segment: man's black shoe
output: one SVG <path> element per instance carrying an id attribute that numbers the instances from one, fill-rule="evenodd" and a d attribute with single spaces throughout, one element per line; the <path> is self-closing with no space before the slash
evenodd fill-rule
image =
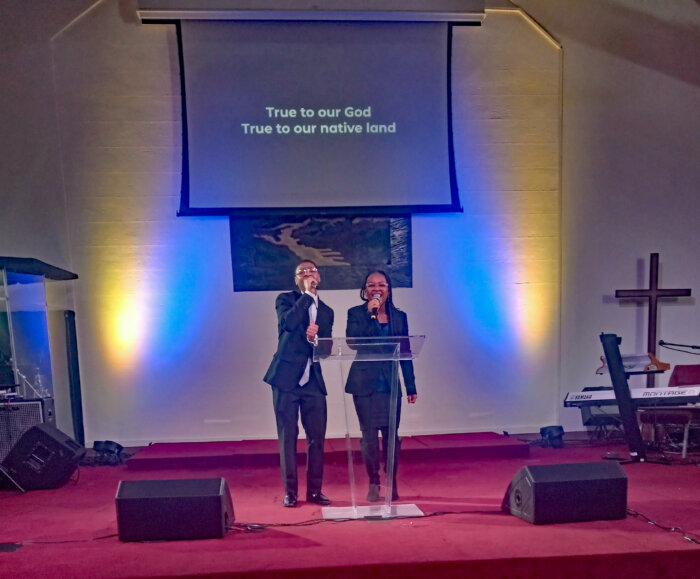
<path id="1" fill-rule="evenodd" d="M 294 493 L 290 492 L 285 495 L 283 503 L 284 507 L 296 507 L 297 503 L 297 495 Z"/>
<path id="2" fill-rule="evenodd" d="M 331 500 L 321 492 L 319 490 L 318 492 L 308 493 L 306 498 L 308 502 L 309 502 L 324 506 L 331 504 Z"/>

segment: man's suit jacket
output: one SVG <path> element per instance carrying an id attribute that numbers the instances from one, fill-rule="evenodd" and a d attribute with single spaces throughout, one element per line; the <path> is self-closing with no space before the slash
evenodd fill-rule
<path id="1" fill-rule="evenodd" d="M 352 365 L 349 372 L 345 390 L 347 393 L 366 396 L 373 392 L 379 380 L 380 373 L 390 374 L 392 361 L 356 361 Z M 347 338 L 356 337 L 380 337 L 380 328 L 376 319 L 372 319 L 365 303 L 348 310 L 348 316 L 346 334 Z M 406 314 L 389 303 L 387 309 L 389 316 L 389 335 L 394 336 L 408 336 L 408 326 Z M 400 360 L 400 364 L 407 395 L 416 394 L 415 378 L 412 360 Z M 358 353 L 358 357 L 362 354 Z"/>
<path id="2" fill-rule="evenodd" d="M 275 306 L 278 318 L 278 347 L 264 378 L 265 382 L 282 391 L 291 391 L 297 386 L 304 372 L 308 360 L 313 354 L 313 345 L 306 339 L 306 329 L 309 324 L 309 308 L 313 302 L 313 298 L 309 295 L 298 291 L 284 292 L 277 297 Z M 316 323 L 319 327 L 318 338 L 330 338 L 332 334 L 332 327 L 334 319 L 334 311 L 319 299 L 316 319 Z M 327 394 L 319 362 L 314 362 L 311 368 L 324 394 Z"/>

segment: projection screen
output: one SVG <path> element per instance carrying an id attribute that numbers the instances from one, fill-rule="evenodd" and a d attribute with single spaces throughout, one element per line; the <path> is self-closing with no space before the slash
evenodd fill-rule
<path id="1" fill-rule="evenodd" d="M 461 210 L 455 177 L 450 114 L 450 56 L 451 24 L 443 22 L 346 22 L 194 21 L 178 22 L 183 96 L 183 178 L 180 214 L 262 214 L 310 212 L 388 214 Z"/>

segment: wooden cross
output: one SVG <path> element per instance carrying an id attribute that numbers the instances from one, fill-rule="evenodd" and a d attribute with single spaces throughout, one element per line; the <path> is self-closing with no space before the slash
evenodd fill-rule
<path id="1" fill-rule="evenodd" d="M 650 256 L 650 266 L 649 289 L 625 290 L 615 290 L 615 297 L 625 299 L 647 299 L 649 303 L 648 332 L 647 335 L 647 352 L 656 355 L 657 320 L 658 299 L 691 296 L 691 289 L 660 289 L 658 286 L 658 275 L 659 253 L 652 253 Z M 647 387 L 654 387 L 654 374 L 647 374 Z"/>

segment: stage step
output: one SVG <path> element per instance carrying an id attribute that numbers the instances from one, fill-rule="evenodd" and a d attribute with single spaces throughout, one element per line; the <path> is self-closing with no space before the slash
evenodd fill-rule
<path id="1" fill-rule="evenodd" d="M 222 466 L 279 464 L 279 448 L 276 440 L 249 440 L 242 441 L 185 442 L 181 443 L 155 443 L 139 450 L 126 461 L 128 469 L 141 470 L 172 468 L 209 468 Z M 509 436 L 488 432 L 481 433 L 445 434 L 402 437 L 401 454 L 402 460 L 411 460 L 489 458 L 529 457 L 530 444 Z M 345 438 L 326 439 L 325 458 L 326 462 L 347 461 L 347 443 Z M 306 440 L 300 439 L 297 444 L 301 462 L 305 454 Z M 352 452 L 360 453 L 360 439 L 351 439 Z"/>

